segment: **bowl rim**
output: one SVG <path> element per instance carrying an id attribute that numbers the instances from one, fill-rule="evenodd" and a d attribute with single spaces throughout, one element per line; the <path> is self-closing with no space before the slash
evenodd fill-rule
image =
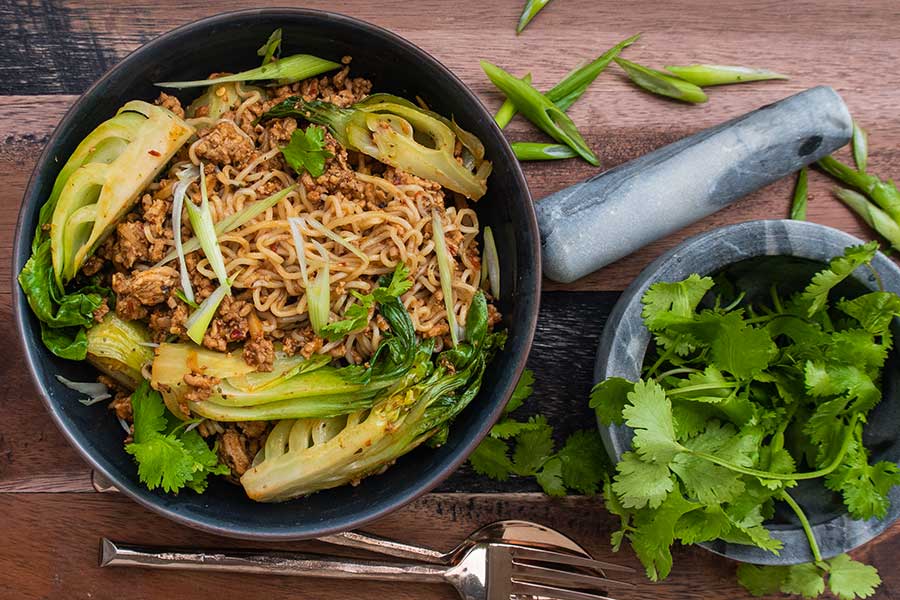
<path id="1" fill-rule="evenodd" d="M 696 271 L 690 257 L 699 251 L 709 252 L 709 243 L 723 241 L 721 256 L 710 258 L 700 274 L 704 275 L 741 260 L 767 256 L 791 256 L 823 262 L 842 252 L 845 247 L 865 243 L 861 239 L 841 230 L 812 222 L 781 219 L 748 221 L 719 227 L 688 238 L 655 260 L 642 271 L 623 293 L 613 309 L 602 333 L 594 368 L 594 384 L 609 377 L 625 376 L 624 362 L 636 360 L 642 363 L 650 335 L 641 318 L 637 329 L 621 326 L 624 320 L 636 310 L 640 316 L 641 298 L 648 287 L 658 281 L 677 281 Z M 811 526 L 825 559 L 850 551 L 874 539 L 900 517 L 900 487 L 894 487 L 889 496 L 891 506 L 884 519 L 854 520 L 845 512 Z M 712 552 L 737 561 L 769 565 L 785 565 L 812 561 L 813 557 L 803 529 L 799 526 L 779 524 L 766 526 L 774 537 L 785 543 L 781 555 L 776 555 L 756 547 L 724 542 L 719 540 L 697 544 Z M 597 424 L 607 452 L 614 465 L 626 449 L 621 438 L 630 429 L 625 425 L 604 426 L 598 419 Z M 871 264 L 884 281 L 886 290 L 900 293 L 900 267 L 882 253 L 877 252 Z M 744 239 L 761 239 L 765 241 L 763 252 L 746 251 L 735 243 L 735 233 Z M 786 233 L 789 239 L 786 243 L 793 251 L 789 254 L 776 251 L 781 249 L 774 239 L 779 233 Z M 821 245 L 808 245 L 798 249 L 790 242 L 804 239 L 814 239 Z M 628 347 L 629 358 L 614 360 L 623 353 L 612 349 Z"/>
<path id="2" fill-rule="evenodd" d="M 235 10 L 218 13 L 188 22 L 164 32 L 131 51 L 78 96 L 54 128 L 33 168 L 19 208 L 13 245 L 11 277 L 14 298 L 12 302 L 19 343 L 24 355 L 30 377 L 55 424 L 67 441 L 87 463 L 133 501 L 173 521 L 207 532 L 233 538 L 267 541 L 284 541 L 308 539 L 353 529 L 382 517 L 406 505 L 432 490 L 456 470 L 474 450 L 501 414 L 525 367 L 536 329 L 541 287 L 540 237 L 532 197 L 522 170 L 506 138 L 476 94 L 447 67 L 428 52 L 397 34 L 375 24 L 336 12 L 308 8 L 274 7 Z M 301 20 L 310 19 L 326 19 L 347 27 L 364 30 L 388 45 L 396 46 L 427 64 L 457 88 L 464 101 L 482 112 L 486 126 L 500 142 L 501 155 L 492 159 L 510 170 L 526 200 L 522 208 L 531 242 L 524 250 L 534 258 L 524 278 L 519 271 L 518 285 L 526 288 L 515 300 L 525 305 L 525 318 L 516 322 L 519 333 L 514 346 L 508 345 L 502 352 L 518 354 L 510 374 L 495 392 L 500 399 L 490 414 L 448 462 L 424 476 L 419 485 L 382 502 L 378 509 L 364 509 L 353 514 L 329 519 L 330 526 L 314 521 L 283 527 L 259 526 L 252 523 L 236 526 L 219 524 L 218 516 L 196 517 L 183 515 L 162 499 L 149 494 L 144 487 L 129 480 L 117 477 L 101 464 L 65 424 L 58 406 L 39 377 L 36 365 L 41 349 L 35 344 L 28 326 L 30 307 L 18 283 L 19 270 L 31 255 L 31 231 L 24 231 L 25 221 L 39 199 L 34 198 L 41 173 L 53 167 L 51 154 L 59 139 L 87 104 L 88 97 L 107 82 L 114 74 L 138 61 L 143 61 L 171 39 L 192 31 L 209 29 L 231 20 L 248 18 Z"/>

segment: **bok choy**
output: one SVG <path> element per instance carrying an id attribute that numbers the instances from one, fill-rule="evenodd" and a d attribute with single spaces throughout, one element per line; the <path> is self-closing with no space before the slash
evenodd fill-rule
<path id="1" fill-rule="evenodd" d="M 417 354 L 431 352 L 431 343 L 417 344 L 412 322 L 399 300 L 392 298 L 381 304 L 381 312 L 391 328 L 369 362 L 369 367 L 334 367 L 327 364 L 331 360 L 314 357 L 309 359 L 277 353 L 271 373 L 258 373 L 242 359 L 242 350 L 226 354 L 199 348 L 191 344 L 161 344 L 152 363 L 151 380 L 154 388 L 160 390 L 169 410 L 186 418 L 186 408 L 199 415 L 220 421 L 266 420 L 283 418 L 324 417 L 344 414 L 371 406 L 373 397 L 380 391 L 397 383 L 412 367 Z M 186 374 L 198 371 L 219 381 L 211 386 L 209 398 L 201 401 L 190 401 L 186 393 L 190 390 L 183 380 Z"/>
<path id="2" fill-rule="evenodd" d="M 78 146 L 60 170 L 49 197 L 40 210 L 31 256 L 19 275 L 18 280 L 36 317 L 40 322 L 42 340 L 47 348 L 59 357 L 82 361 L 86 356 L 88 341 L 84 329 L 94 322 L 93 314 L 102 304 L 110 290 L 91 284 L 67 291 L 63 286 L 74 278 L 84 261 L 112 230 L 120 219 L 133 206 L 140 192 L 158 173 L 193 133 L 192 128 L 165 108 L 134 100 L 124 105 L 115 116 L 96 127 Z"/>
<path id="3" fill-rule="evenodd" d="M 248 471 L 240 479 L 250 499 L 268 502 L 280 501 L 358 481 L 368 475 L 379 472 L 398 458 L 445 430 L 454 417 L 467 406 L 479 391 L 486 364 L 505 341 L 505 333 L 487 333 L 487 305 L 480 291 L 474 299 L 468 313 L 466 328 L 470 333 L 469 340 L 458 347 L 441 353 L 433 364 L 426 353 L 420 353 L 414 366 L 400 384 L 383 393 L 372 408 L 329 419 L 301 419 L 280 421 Z"/>
<path id="4" fill-rule="evenodd" d="M 343 108 L 321 101 L 307 102 L 298 97 L 290 97 L 264 114 L 261 119 L 295 116 L 328 127 L 334 137 L 346 148 L 361 152 L 380 161 L 418 176 L 435 181 L 447 188 L 474 200 L 481 198 L 486 191 L 486 181 L 491 171 L 491 163 L 484 159 L 484 149 L 477 137 L 460 127 L 453 121 L 416 106 L 408 101 L 387 94 L 376 94 L 349 108 Z M 458 140 L 465 151 L 459 162 L 454 154 Z"/>
<path id="5" fill-rule="evenodd" d="M 135 389 L 143 379 L 142 368 L 154 360 L 154 351 L 146 345 L 150 339 L 150 334 L 144 325 L 138 321 L 124 321 L 113 312 L 109 312 L 101 322 L 89 329 L 86 334 L 87 344 L 87 360 L 100 371 L 119 382 L 128 389 Z"/>

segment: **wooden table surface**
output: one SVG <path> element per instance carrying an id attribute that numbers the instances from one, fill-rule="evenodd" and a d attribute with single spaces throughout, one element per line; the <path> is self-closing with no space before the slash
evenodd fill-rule
<path id="1" fill-rule="evenodd" d="M 608 168 L 700 129 L 819 83 L 835 86 L 870 134 L 870 171 L 900 177 L 900 97 L 895 61 L 900 54 L 900 5 L 894 0 L 860 2 L 725 0 L 601 2 L 597 0 L 556 0 L 517 38 L 513 29 L 523 0 L 427 0 L 398 3 L 385 0 L 315 0 L 303 6 L 337 10 L 393 30 L 433 54 L 453 70 L 494 109 L 501 101 L 477 65 L 482 57 L 520 73 L 530 70 L 538 87 L 549 88 L 574 65 L 597 54 L 628 35 L 643 31 L 643 39 L 627 51 L 628 58 L 650 65 L 702 62 L 768 67 L 792 75 L 792 80 L 712 89 L 707 105 L 685 106 L 645 94 L 631 87 L 614 68 L 603 74 L 569 113 Z M 29 378 L 12 323 L 10 287 L 0 290 L 4 357 L 0 373 L 0 598 L 222 598 L 290 598 L 341 599 L 350 597 L 434 600 L 455 597 L 450 587 L 349 583 L 307 579 L 98 569 L 96 552 L 100 535 L 135 543 L 202 546 L 258 547 L 189 530 L 159 518 L 119 494 L 100 494 L 91 489 L 90 472 L 50 421 Z M 19 204 L 30 173 L 41 149 L 64 112 L 91 83 L 133 49 L 169 29 L 210 14 L 250 6 L 237 0 L 215 3 L 186 0 L 7 0 L 0 6 L 0 251 L 10 256 Z M 729 223 L 787 216 L 793 180 L 783 180 L 692 226 L 569 286 L 545 282 L 540 325 L 530 360 L 538 380 L 533 404 L 549 415 L 561 435 L 591 421 L 586 402 L 595 347 L 605 319 L 618 293 L 650 260 L 691 234 Z M 463 469 L 435 492 L 369 527 L 372 532 L 448 549 L 476 526 L 501 518 L 527 518 L 551 525 L 575 538 L 598 557 L 638 566 L 631 553 L 612 554 L 607 543 L 615 524 L 596 498 L 548 499 L 526 480 L 497 485 Z M 746 598 L 734 579 L 735 564 L 696 548 L 677 548 L 672 577 L 654 586 L 636 575 L 637 591 L 619 594 L 620 599 Z M 811 173 L 809 218 L 867 238 L 872 233 L 830 195 L 832 183 L 819 173 Z M 884 581 L 877 598 L 900 597 L 900 571 L 893 569 L 900 547 L 900 524 L 854 554 L 878 566 Z M 576 160 L 525 167 L 535 199 L 598 172 L 586 164 Z M 517 120 L 508 128 L 510 139 L 541 139 L 525 121 Z M 322 549 L 315 543 L 277 544 L 279 548 Z M 10 261 L 0 261 L 1 281 L 10 282 Z"/>

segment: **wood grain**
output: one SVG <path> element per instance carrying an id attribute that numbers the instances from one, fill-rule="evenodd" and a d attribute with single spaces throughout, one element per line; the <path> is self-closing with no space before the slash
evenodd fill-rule
<path id="1" fill-rule="evenodd" d="M 513 27 L 523 0 L 394 2 L 366 0 L 308 0 L 304 7 L 337 10 L 391 29 L 436 56 L 473 88 L 487 106 L 495 108 L 501 100 L 479 69 L 478 58 L 487 58 L 517 73 L 532 72 L 538 87 L 549 88 L 577 63 L 593 57 L 626 36 L 643 31 L 643 38 L 627 51 L 629 59 L 653 66 L 702 62 L 769 67 L 792 75 L 791 81 L 712 89 L 707 105 L 686 107 L 634 89 L 614 67 L 602 75 L 569 113 L 608 169 L 684 136 L 816 84 L 834 85 L 871 136 L 870 170 L 884 176 L 900 173 L 900 124 L 895 72 L 900 40 L 896 34 L 900 3 L 890 0 L 850 3 L 823 1 L 724 0 L 713 5 L 705 0 L 606 2 L 571 0 L 555 1 L 517 38 Z M 11 319 L 11 288 L 0 287 L 0 336 L 9 351 L 0 365 L 0 395 L 5 407 L 0 434 L 0 598 L 219 598 L 226 592 L 240 598 L 299 596 L 326 600 L 351 597 L 437 600 L 455 597 L 449 587 L 340 583 L 300 579 L 102 570 L 95 567 L 99 535 L 148 544 L 247 547 L 165 522 L 119 495 L 93 493 L 88 469 L 55 429 L 30 382 Z M 82 91 L 127 53 L 165 31 L 209 14 L 248 7 L 239 0 L 212 3 L 200 0 L 8 0 L 0 5 L 0 253 L 10 257 L 18 208 L 33 165 L 56 124 Z M 529 365 L 538 374 L 535 395 L 525 410 L 548 413 L 560 436 L 593 422 L 585 404 L 597 339 L 616 296 L 648 262 L 689 235 L 726 223 L 786 216 L 793 182 L 784 179 L 710 217 L 568 286 L 546 282 L 539 328 Z M 595 499 L 579 497 L 559 501 L 540 496 L 531 482 L 516 480 L 499 485 L 463 469 L 433 493 L 372 526 L 375 532 L 447 549 L 478 525 L 500 518 L 529 518 L 562 529 L 600 557 L 637 565 L 633 555 L 612 556 L 606 541 L 616 524 Z M 696 548 L 677 548 L 672 578 L 654 586 L 635 574 L 639 589 L 621 599 L 746 598 L 734 581 L 734 564 Z M 867 238 L 872 233 L 830 194 L 834 183 L 820 173 L 811 173 L 809 218 Z M 524 166 L 534 198 L 539 198 L 599 172 L 575 160 Z M 856 554 L 879 567 L 885 580 L 876 598 L 900 597 L 900 573 L 891 567 L 900 548 L 899 524 Z M 519 117 L 507 129 L 511 140 L 541 140 L 544 136 Z M 11 281 L 10 262 L 0 261 L 0 278 Z M 283 6 L 283 0 L 265 0 L 253 6 Z M 295 544 L 278 547 L 322 549 L 321 545 Z"/>

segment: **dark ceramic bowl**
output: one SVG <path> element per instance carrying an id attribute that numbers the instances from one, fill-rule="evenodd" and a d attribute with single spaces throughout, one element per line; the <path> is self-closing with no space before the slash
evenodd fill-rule
<path id="1" fill-rule="evenodd" d="M 707 275 L 724 271 L 752 296 L 757 293 L 766 298 L 771 284 L 776 283 L 781 294 L 791 294 L 804 288 L 811 276 L 848 246 L 863 243 L 858 239 L 838 230 L 809 222 L 778 220 L 749 222 L 723 227 L 688 239 L 649 265 L 621 296 L 604 328 L 595 367 L 595 382 L 610 377 L 621 377 L 633 381 L 639 378 L 650 336 L 641 317 L 641 298 L 649 286 L 658 281 L 678 282 L 693 273 Z M 830 557 L 850 550 L 874 538 L 900 516 L 900 487 L 890 492 L 891 507 L 883 520 L 856 521 L 847 516 L 840 498 L 825 488 L 820 481 L 803 482 L 791 492 L 808 516 L 823 556 Z M 872 412 L 864 433 L 865 443 L 872 451 L 872 460 L 900 461 L 900 408 L 897 385 L 900 368 L 897 352 L 892 352 L 886 363 L 883 380 L 883 400 Z M 701 545 L 716 553 L 737 560 L 760 564 L 792 564 L 811 561 L 812 557 L 806 537 L 793 513 L 785 507 L 779 507 L 774 517 L 767 525 L 773 536 L 783 541 L 784 547 L 779 557 L 755 547 L 718 541 Z M 631 447 L 633 431 L 625 426 L 604 427 L 601 423 L 600 430 L 608 453 L 615 462 Z M 871 271 L 861 268 L 833 292 L 835 297 L 853 297 L 879 288 Z M 900 294 L 900 267 L 879 252 L 872 263 L 886 290 Z"/>
<path id="2" fill-rule="evenodd" d="M 388 31 L 345 16 L 312 10 L 274 9 L 227 13 L 185 25 L 139 48 L 105 75 L 80 98 L 57 127 L 35 168 L 20 211 L 12 272 L 18 273 L 28 258 L 40 206 L 46 200 L 59 169 L 82 138 L 129 99 L 153 100 L 161 91 L 152 82 L 199 79 L 214 71 L 237 71 L 258 66 L 257 49 L 275 28 L 282 27 L 286 53 L 309 53 L 338 61 L 343 55 L 353 55 L 352 74 L 372 79 L 375 89 L 409 98 L 421 97 L 438 113 L 450 115 L 484 142 L 487 157 L 495 163 L 487 195 L 476 205 L 480 220 L 494 229 L 501 261 L 502 297 L 499 304 L 510 339 L 487 371 L 479 397 L 454 421 L 448 441 L 439 449 L 421 448 L 402 458 L 383 474 L 369 477 L 356 487 L 346 486 L 282 504 L 258 504 L 248 499 L 241 488 L 217 479 L 202 496 L 188 491 L 175 496 L 146 490 L 138 481 L 135 464 L 122 448 L 122 431 L 103 405 L 87 408 L 76 402 L 77 394 L 57 383 L 55 374 L 86 381 L 95 375 L 87 364 L 58 359 L 42 346 L 39 327 L 15 281 L 16 318 L 30 370 L 53 419 L 80 454 L 125 493 L 148 508 L 181 523 L 223 535 L 268 540 L 309 538 L 360 526 L 407 503 L 436 486 L 463 462 L 500 414 L 523 369 L 534 333 L 539 301 L 540 265 L 538 233 L 532 203 L 522 172 L 500 130 L 479 100 L 457 77 L 427 53 Z M 178 93 L 184 103 L 201 92 Z"/>

